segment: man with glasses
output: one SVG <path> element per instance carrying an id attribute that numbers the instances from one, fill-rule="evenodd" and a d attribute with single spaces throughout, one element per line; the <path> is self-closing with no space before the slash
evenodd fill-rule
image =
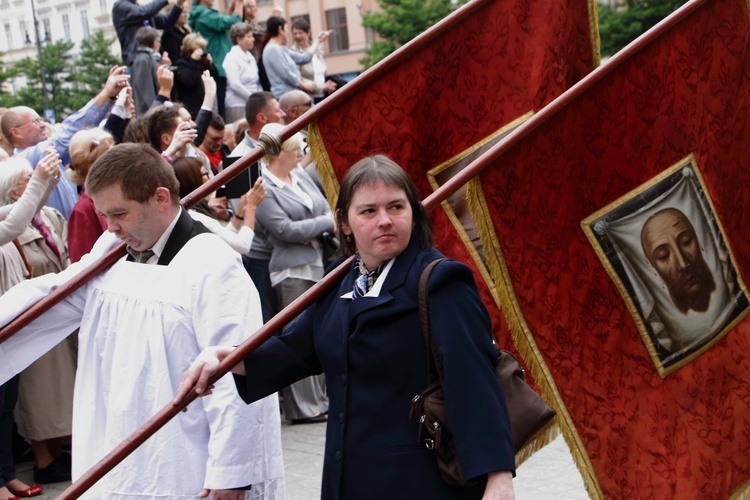
<path id="1" fill-rule="evenodd" d="M 51 145 L 57 151 L 62 161 L 60 168 L 60 179 L 46 205 L 58 209 L 67 220 L 78 198 L 78 193 L 75 185 L 66 178 L 64 170 L 70 160 L 68 149 L 71 137 L 80 130 L 97 126 L 109 113 L 120 91 L 128 87 L 128 77 L 124 67 L 113 67 L 102 91 L 82 108 L 65 119 L 54 134 L 48 135 L 48 126 L 37 112 L 29 107 L 21 106 L 11 108 L 5 113 L 0 121 L 0 129 L 7 142 L 14 148 L 14 156 L 19 156 L 29 161 L 34 169 Z"/>
<path id="2" fill-rule="evenodd" d="M 313 101 L 309 94 L 300 90 L 291 90 L 280 97 L 279 104 L 286 115 L 285 123 L 289 124 L 290 123 L 306 112 L 313 106 Z M 300 132 L 306 135 L 306 128 Z"/>
<path id="3" fill-rule="evenodd" d="M 306 92 L 296 89 L 283 94 L 279 100 L 279 104 L 286 116 L 284 120 L 285 124 L 290 124 L 300 116 L 312 108 L 314 105 L 313 99 Z M 304 139 L 303 150 L 303 156 L 300 160 L 299 164 L 312 179 L 315 184 L 325 197 L 325 192 L 323 184 L 313 162 L 307 141 L 307 128 L 303 128 L 300 132 Z"/>

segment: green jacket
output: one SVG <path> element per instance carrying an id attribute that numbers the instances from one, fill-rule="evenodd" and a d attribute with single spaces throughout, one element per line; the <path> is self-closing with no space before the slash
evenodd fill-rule
<path id="1" fill-rule="evenodd" d="M 223 61 L 226 55 L 230 51 L 232 44 L 228 33 L 230 27 L 243 19 L 238 15 L 225 15 L 214 9 L 196 3 L 191 9 L 188 20 L 188 24 L 193 31 L 198 33 L 206 39 L 208 43 L 206 51 L 210 54 L 220 76 L 226 77 L 223 67 Z"/>

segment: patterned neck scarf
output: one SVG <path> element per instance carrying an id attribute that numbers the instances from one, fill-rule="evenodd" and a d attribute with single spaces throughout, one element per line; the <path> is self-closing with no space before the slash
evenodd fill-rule
<path id="1" fill-rule="evenodd" d="M 385 264 L 372 271 L 369 271 L 358 254 L 355 264 L 359 274 L 355 281 L 353 289 L 353 298 L 362 297 L 370 290 L 375 282 L 382 272 Z"/>
<path id="2" fill-rule="evenodd" d="M 50 229 L 45 223 L 40 212 L 37 212 L 32 219 L 32 225 L 37 229 L 44 239 L 49 248 L 50 248 L 60 261 L 62 266 L 61 255 L 59 249 L 57 245 Z"/>

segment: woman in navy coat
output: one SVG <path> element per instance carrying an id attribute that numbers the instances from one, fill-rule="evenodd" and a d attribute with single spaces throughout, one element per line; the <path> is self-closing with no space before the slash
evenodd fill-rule
<path id="1" fill-rule="evenodd" d="M 426 349 L 418 318 L 417 287 L 422 270 L 432 261 L 443 256 L 432 247 L 432 226 L 405 171 L 383 155 L 362 159 L 348 171 L 342 184 L 336 215 L 345 254 L 357 253 L 357 261 L 342 282 L 307 310 L 278 337 L 271 338 L 233 369 L 240 394 L 248 404 L 304 377 L 325 372 L 330 400 L 321 497 L 325 499 L 434 499 L 513 498 L 514 451 L 504 398 L 493 368 L 497 353 L 491 340 L 491 325 L 469 268 L 449 259 L 437 265 L 429 281 L 432 335 L 444 368 L 444 387 L 447 410 L 464 476 L 480 481 L 476 487 L 447 486 L 439 475 L 434 454 L 417 441 L 418 423 L 410 415 L 411 399 L 427 387 Z M 207 379 L 233 347 L 217 347 L 204 351 L 187 373 L 177 397 L 178 401 L 196 381 L 196 392 L 205 392 Z"/>

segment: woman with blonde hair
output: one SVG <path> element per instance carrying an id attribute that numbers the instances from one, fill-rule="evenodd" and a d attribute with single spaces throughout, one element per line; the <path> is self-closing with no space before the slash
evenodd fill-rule
<path id="1" fill-rule="evenodd" d="M 259 205 L 256 211 L 256 220 L 262 227 L 273 249 L 269 263 L 270 278 L 280 310 L 288 305 L 322 278 L 324 271 L 322 239 L 325 232 L 333 234 L 335 226 L 333 214 L 327 201 L 309 176 L 297 166 L 301 155 L 302 138 L 300 134 L 295 134 L 284 142 L 278 155 L 264 157 L 263 161 L 267 166 L 263 169 L 262 176 L 266 191 L 266 197 Z M 281 390 L 283 413 L 294 424 L 324 422 L 328 408 L 328 399 L 323 375 L 315 375 L 298 381 Z M 285 125 L 270 123 L 263 127 L 261 133 L 277 137 Z"/>
<path id="2" fill-rule="evenodd" d="M 72 211 L 68 223 L 68 248 L 71 262 L 77 262 L 84 255 L 90 251 L 96 241 L 107 228 L 104 218 L 97 214 L 92 200 L 85 191 L 84 182 L 93 163 L 105 152 L 115 144 L 114 138 L 101 128 L 91 128 L 79 131 L 70 139 L 69 152 L 71 160 L 67 172 L 68 179 L 82 188 L 79 199 Z"/>
<path id="3" fill-rule="evenodd" d="M 174 84 L 172 92 L 172 100 L 183 104 L 190 114 L 194 121 L 200 109 L 205 95 L 204 85 L 201 76 L 207 70 L 215 81 L 219 76 L 210 54 L 206 50 L 208 41 L 198 33 L 192 33 L 184 37 L 181 47 L 181 57 L 175 62 L 174 79 Z"/>

